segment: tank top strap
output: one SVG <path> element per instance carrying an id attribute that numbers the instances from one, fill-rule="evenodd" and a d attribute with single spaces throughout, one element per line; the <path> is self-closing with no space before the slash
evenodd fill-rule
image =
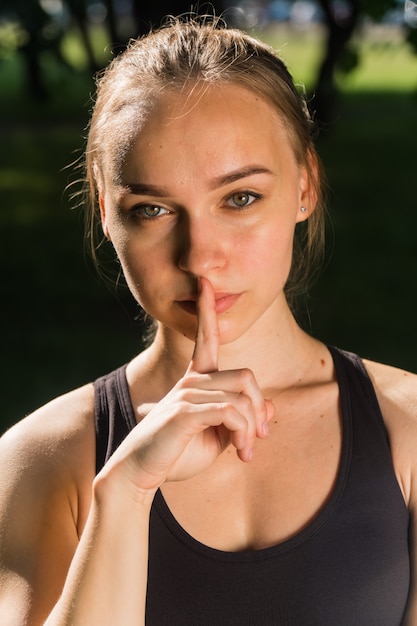
<path id="1" fill-rule="evenodd" d="M 96 471 L 97 474 L 123 440 L 136 425 L 136 421 L 126 377 L 126 364 L 116 370 L 94 381 L 94 393 L 96 442 Z"/>
<path id="2" fill-rule="evenodd" d="M 388 442 L 388 436 L 380 407 L 373 384 L 360 356 L 333 346 L 327 346 L 333 359 L 340 390 L 342 409 L 342 414 L 346 411 L 351 412 L 354 428 L 359 429 L 366 427 L 376 428 L 383 437 Z M 366 414 L 366 421 L 362 418 Z"/>
<path id="3" fill-rule="evenodd" d="M 96 471 L 100 470 L 111 455 L 136 424 L 136 420 L 130 396 L 126 375 L 126 364 L 112 372 L 96 380 L 94 384 L 95 392 L 96 459 Z M 350 438 L 350 428 L 354 425 L 349 423 L 353 418 L 355 430 L 372 429 L 367 434 L 375 436 L 375 427 L 386 442 L 389 454 L 389 443 L 383 419 L 372 382 L 360 357 L 355 354 L 340 349 L 333 346 L 328 346 L 333 359 L 340 390 L 342 415 L 351 417 L 348 421 L 344 420 L 344 436 Z M 361 418 L 366 413 L 366 422 Z"/>

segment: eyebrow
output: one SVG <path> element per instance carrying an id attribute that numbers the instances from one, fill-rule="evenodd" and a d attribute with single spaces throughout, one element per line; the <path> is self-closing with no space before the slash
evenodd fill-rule
<path id="1" fill-rule="evenodd" d="M 241 179 L 255 175 L 262 174 L 273 175 L 273 172 L 268 168 L 260 166 L 248 166 L 221 176 L 216 177 L 211 181 L 209 186 L 211 190 L 231 184 Z M 167 197 L 171 195 L 167 188 L 151 184 L 138 182 L 136 183 L 127 183 L 122 185 L 128 192 L 137 195 L 147 195 L 155 197 Z"/>
<path id="2" fill-rule="evenodd" d="M 248 166 L 230 173 L 214 178 L 210 185 L 211 189 L 215 189 L 219 187 L 227 185 L 237 181 L 243 178 L 259 174 L 264 174 L 273 175 L 273 172 L 269 169 L 265 167 L 261 166 Z"/>

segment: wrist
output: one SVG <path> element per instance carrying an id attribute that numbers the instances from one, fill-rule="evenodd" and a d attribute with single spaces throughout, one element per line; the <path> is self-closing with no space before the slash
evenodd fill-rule
<path id="1" fill-rule="evenodd" d="M 93 482 L 93 501 L 100 508 L 115 508 L 119 512 L 124 509 L 129 510 L 133 509 L 149 514 L 157 489 L 155 488 L 149 489 L 143 488 L 138 480 L 133 480 L 120 468 L 112 468 L 105 466 L 95 478 Z"/>

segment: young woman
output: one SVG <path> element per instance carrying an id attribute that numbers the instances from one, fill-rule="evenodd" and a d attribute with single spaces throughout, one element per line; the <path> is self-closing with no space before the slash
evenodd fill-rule
<path id="1" fill-rule="evenodd" d="M 124 367 L 41 408 L 5 433 L 0 445 L 0 616 L 3 625 L 198 626 L 208 625 L 387 626 L 417 624 L 414 545 L 417 490 L 417 377 L 327 346 L 305 333 L 295 321 L 289 301 L 308 271 L 321 244 L 323 213 L 319 162 L 312 142 L 310 116 L 282 61 L 263 44 L 238 31 L 192 22 L 175 22 L 135 43 L 112 63 L 99 82 L 86 153 L 86 170 L 91 189 L 93 223 L 99 214 L 104 235 L 113 243 L 132 294 L 157 324 L 153 343 Z"/>

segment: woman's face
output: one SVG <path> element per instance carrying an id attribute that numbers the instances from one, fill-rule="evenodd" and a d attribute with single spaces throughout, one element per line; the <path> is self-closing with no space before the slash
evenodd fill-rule
<path id="1" fill-rule="evenodd" d="M 305 169 L 297 164 L 284 124 L 270 104 L 249 90 L 235 85 L 213 86 L 203 92 L 198 85 L 187 93 L 169 92 L 162 95 L 138 135 L 124 162 L 118 182 L 105 180 L 100 199 L 104 231 L 115 247 L 132 293 L 147 312 L 167 327 L 193 339 L 196 331 L 196 311 L 197 277 L 204 276 L 212 283 L 215 292 L 221 343 L 227 343 L 239 337 L 255 324 L 274 319 L 285 301 L 283 290 L 291 265 L 293 236 L 296 222 L 306 218 L 314 201 Z M 305 214 L 299 208 L 304 205 L 309 209 Z"/>

